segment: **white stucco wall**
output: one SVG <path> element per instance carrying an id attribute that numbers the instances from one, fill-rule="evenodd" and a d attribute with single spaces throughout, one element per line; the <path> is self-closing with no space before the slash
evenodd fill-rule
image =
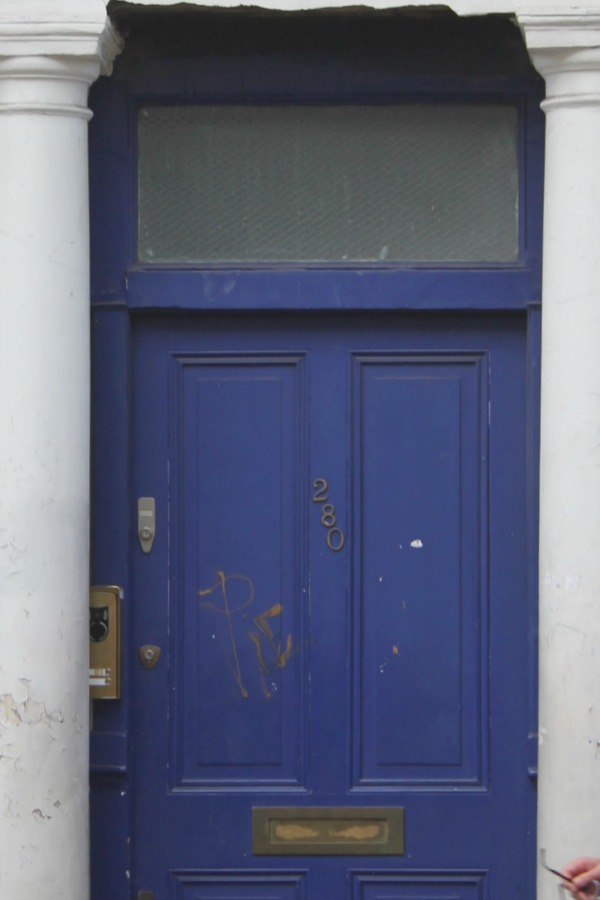
<path id="1" fill-rule="evenodd" d="M 0 0 L 0 18 L 6 21 L 39 23 L 48 22 L 66 23 L 75 22 L 93 22 L 97 20 L 99 15 L 103 20 L 106 16 L 106 3 L 101 0 Z"/>

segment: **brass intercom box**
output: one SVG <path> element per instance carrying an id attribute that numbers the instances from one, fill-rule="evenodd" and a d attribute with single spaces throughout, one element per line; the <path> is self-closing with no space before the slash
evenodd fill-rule
<path id="1" fill-rule="evenodd" d="M 93 586 L 90 590 L 90 618 L 89 627 L 90 649 L 89 677 L 90 695 L 92 699 L 120 699 L 120 608 L 121 592 L 118 586 Z"/>

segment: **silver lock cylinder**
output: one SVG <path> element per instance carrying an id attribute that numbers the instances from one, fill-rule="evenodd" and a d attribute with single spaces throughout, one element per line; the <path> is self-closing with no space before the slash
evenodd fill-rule
<path id="1" fill-rule="evenodd" d="M 140 497 L 138 500 L 138 535 L 143 552 L 148 553 L 151 551 L 156 531 L 155 499 L 151 497 Z"/>

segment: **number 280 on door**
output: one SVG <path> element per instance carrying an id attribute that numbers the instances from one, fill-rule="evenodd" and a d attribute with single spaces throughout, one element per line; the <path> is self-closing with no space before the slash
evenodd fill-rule
<path id="1" fill-rule="evenodd" d="M 328 500 L 328 484 L 326 480 L 322 478 L 318 478 L 312 482 L 315 490 L 312 500 L 316 503 L 322 503 L 320 523 L 327 529 L 326 541 L 328 548 L 335 552 L 341 551 L 345 543 L 345 537 L 344 533 L 337 525 L 335 507 Z"/>

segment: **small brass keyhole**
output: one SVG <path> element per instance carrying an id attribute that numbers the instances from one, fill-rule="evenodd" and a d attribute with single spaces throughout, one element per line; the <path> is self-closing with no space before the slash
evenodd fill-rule
<path id="1" fill-rule="evenodd" d="M 152 645 L 144 645 L 139 648 L 139 657 L 141 662 L 145 668 L 150 669 L 154 668 L 158 662 L 161 654 L 160 646 Z"/>

